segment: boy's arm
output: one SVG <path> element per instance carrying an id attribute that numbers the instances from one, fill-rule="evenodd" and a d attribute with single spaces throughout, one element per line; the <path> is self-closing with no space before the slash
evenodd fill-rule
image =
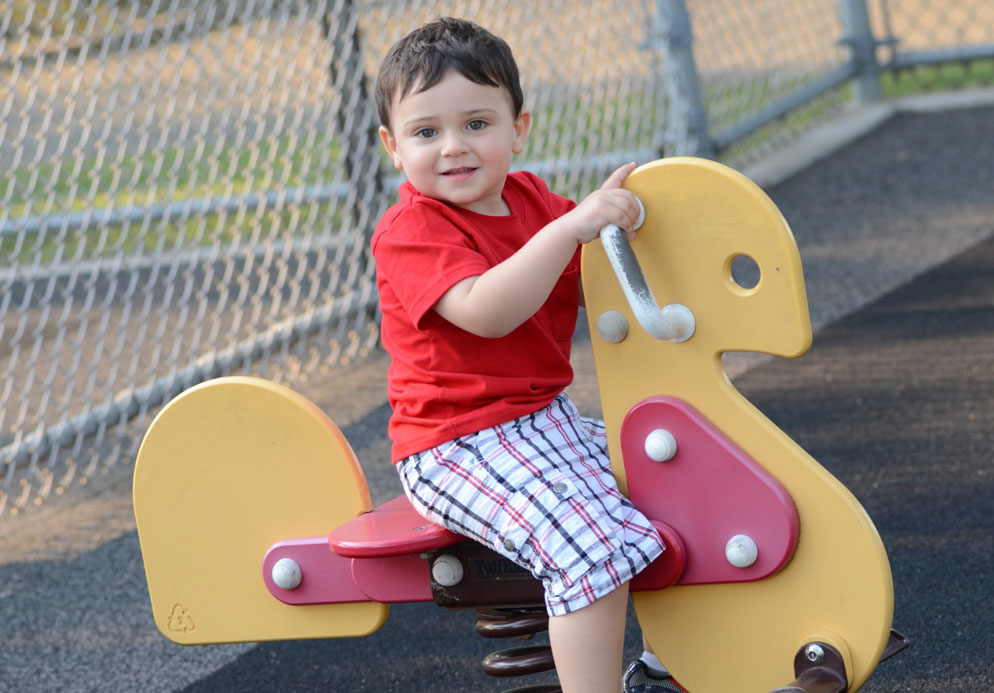
<path id="1" fill-rule="evenodd" d="M 616 170 L 599 189 L 587 197 L 574 209 L 545 226 L 511 257 L 482 274 L 462 280 L 449 289 L 434 306 L 434 310 L 446 320 L 467 331 L 482 337 L 495 338 L 507 335 L 533 315 L 547 300 L 560 276 L 574 254 L 579 243 L 585 243 L 596 238 L 603 227 L 611 223 L 630 230 L 638 220 L 639 211 L 634 195 L 620 187 L 624 179 L 634 168 L 636 164 L 628 164 Z"/>

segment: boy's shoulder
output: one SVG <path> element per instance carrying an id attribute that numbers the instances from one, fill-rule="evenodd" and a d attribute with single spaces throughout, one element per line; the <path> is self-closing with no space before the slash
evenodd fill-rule
<path id="1" fill-rule="evenodd" d="M 428 229 L 445 219 L 456 221 L 451 207 L 443 202 L 419 193 L 408 181 L 401 185 L 399 192 L 400 199 L 383 214 L 378 222 L 371 241 L 374 251 L 382 238 L 387 235 L 394 236 L 399 233 L 406 236 L 424 229 Z"/>
<path id="2" fill-rule="evenodd" d="M 405 181 L 399 188 L 399 200 L 389 207 L 379 220 L 378 230 L 391 226 L 396 223 L 398 219 L 411 214 L 421 215 L 426 214 L 436 214 L 442 212 L 446 207 L 445 203 L 419 193 L 410 182 Z"/>
<path id="3" fill-rule="evenodd" d="M 539 176 L 529 171 L 521 170 L 509 173 L 505 187 L 505 199 L 516 195 L 519 199 L 517 206 L 521 209 L 533 210 L 537 211 L 540 217 L 539 222 L 544 223 L 567 212 L 575 206 L 572 200 L 551 191 L 547 183 Z"/>
<path id="4" fill-rule="evenodd" d="M 506 185 L 516 186 L 541 195 L 546 195 L 550 194 L 549 188 L 543 179 L 531 172 L 526 170 L 517 170 L 508 173 Z"/>

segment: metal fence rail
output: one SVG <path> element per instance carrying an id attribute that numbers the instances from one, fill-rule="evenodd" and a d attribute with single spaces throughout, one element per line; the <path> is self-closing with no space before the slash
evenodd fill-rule
<path id="1" fill-rule="evenodd" d="M 882 75 L 920 81 L 922 88 L 953 88 L 958 80 L 928 70 L 934 65 L 965 65 L 963 83 L 994 83 L 994 8 L 988 0 L 762 0 L 661 0 L 522 3 L 515 0 L 115 0 L 10 0 L 0 6 L 0 520 L 115 465 L 129 463 L 149 413 L 177 392 L 203 379 L 231 372 L 252 373 L 294 384 L 319 369 L 350 362 L 376 346 L 376 293 L 366 240 L 397 187 L 396 173 L 382 164 L 369 80 L 389 44 L 433 15 L 449 14 L 473 18 L 509 40 L 520 63 L 534 128 L 518 165 L 535 170 L 565 195 L 582 196 L 619 163 L 674 154 L 712 155 L 738 167 L 753 162 L 856 102 L 887 98 Z"/>

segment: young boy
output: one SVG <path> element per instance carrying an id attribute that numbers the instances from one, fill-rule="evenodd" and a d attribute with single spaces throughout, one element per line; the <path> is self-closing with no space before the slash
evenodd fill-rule
<path id="1" fill-rule="evenodd" d="M 532 572 L 545 586 L 551 644 L 563 690 L 569 693 L 618 691 L 629 580 L 664 550 L 657 532 L 618 490 L 608 460 L 602 422 L 582 418 L 562 390 L 571 382 L 570 347 L 580 302 L 579 249 L 609 223 L 631 229 L 640 211 L 633 195 L 619 186 L 635 164 L 623 165 L 579 205 L 550 192 L 539 178 L 524 172 L 509 173 L 513 155 L 521 152 L 529 127 L 515 62 L 507 43 L 471 22 L 443 17 L 416 30 L 392 47 L 380 69 L 376 91 L 381 139 L 395 166 L 406 174 L 400 201 L 383 216 L 372 239 L 382 316 L 382 341 L 391 358 L 387 389 L 393 412 L 389 426 L 393 458 L 411 504 L 428 519 L 489 546 Z M 654 679 L 639 661 L 638 678 L 626 691 L 678 690 L 665 675 Z"/>

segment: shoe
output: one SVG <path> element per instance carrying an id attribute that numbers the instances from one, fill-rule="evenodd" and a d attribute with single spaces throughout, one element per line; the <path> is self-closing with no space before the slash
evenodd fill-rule
<path id="1" fill-rule="evenodd" d="M 629 666 L 623 677 L 623 693 L 689 693 L 668 674 L 661 676 L 654 675 L 643 661 L 638 659 Z"/>

